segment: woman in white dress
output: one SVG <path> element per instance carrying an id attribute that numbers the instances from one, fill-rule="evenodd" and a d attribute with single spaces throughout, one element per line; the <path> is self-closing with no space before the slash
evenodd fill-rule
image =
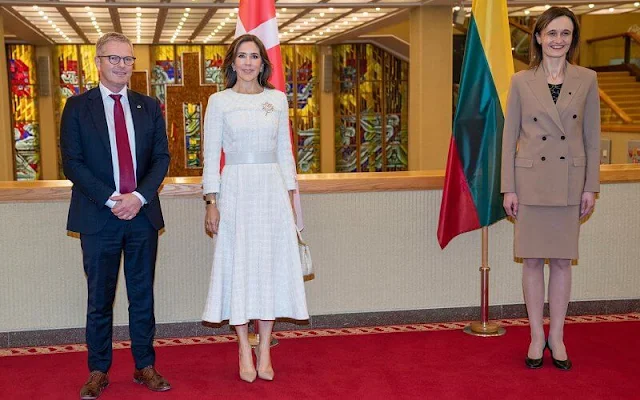
<path id="1" fill-rule="evenodd" d="M 271 332 L 276 318 L 284 317 L 299 320 L 308 318 L 292 201 L 296 183 L 296 170 L 290 142 L 288 116 L 288 104 L 285 94 L 277 90 L 268 82 L 272 69 L 265 47 L 257 37 L 249 34 L 236 38 L 227 51 L 222 68 L 225 75 L 225 90 L 214 94 L 209 98 L 204 124 L 204 156 L 203 189 L 206 203 L 205 230 L 217 236 L 209 292 L 202 320 L 217 323 L 227 320 L 235 327 L 238 336 L 240 378 L 252 383 L 257 377 L 271 381 L 274 376 L 270 353 Z M 258 320 L 260 342 L 256 350 L 257 369 L 254 365 L 248 337 L 248 325 L 249 320 Z M 221 150 L 225 152 L 225 165 L 221 175 L 219 171 Z"/>

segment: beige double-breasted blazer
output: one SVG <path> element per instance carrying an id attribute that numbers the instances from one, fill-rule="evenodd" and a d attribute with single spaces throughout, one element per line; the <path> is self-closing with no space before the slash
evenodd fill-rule
<path id="1" fill-rule="evenodd" d="M 503 133 L 502 156 L 501 192 L 516 192 L 520 204 L 544 206 L 580 205 L 582 192 L 599 192 L 600 104 L 596 72 L 567 62 L 564 82 L 557 103 L 553 102 L 543 67 L 521 71 L 513 75 L 507 104 L 507 113 Z"/>

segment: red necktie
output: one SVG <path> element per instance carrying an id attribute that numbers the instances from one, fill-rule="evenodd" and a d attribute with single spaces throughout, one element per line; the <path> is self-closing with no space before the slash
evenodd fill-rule
<path id="1" fill-rule="evenodd" d="M 122 194 L 130 193 L 134 191 L 136 187 L 132 156 L 127 130 L 124 112 L 120 99 L 122 95 L 116 94 L 111 94 L 110 97 L 114 99 L 115 103 L 114 110 L 114 116 L 116 136 L 116 144 L 118 156 L 119 170 L 119 192 Z"/>

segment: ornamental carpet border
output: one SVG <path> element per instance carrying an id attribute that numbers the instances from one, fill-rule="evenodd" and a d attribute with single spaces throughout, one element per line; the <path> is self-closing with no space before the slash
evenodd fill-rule
<path id="1" fill-rule="evenodd" d="M 396 333 L 441 331 L 462 330 L 470 321 L 458 322 L 390 325 L 367 327 L 333 328 L 281 331 L 273 332 L 273 337 L 277 339 L 291 339 L 317 337 L 348 336 Z M 26 347 L 21 347 L 0 349 L 0 357 L 40 355 L 82 352 L 87 352 L 86 344 Z M 161 347 L 226 343 L 237 342 L 236 336 L 232 334 L 222 334 L 224 335 L 203 336 L 180 338 L 158 339 L 154 340 L 154 347 Z M 565 319 L 565 324 L 586 324 L 610 322 L 640 322 L 640 313 L 569 316 Z M 528 325 L 528 319 L 524 318 L 507 319 L 491 320 L 504 327 Z M 113 341 L 113 350 L 131 348 L 131 341 Z M 545 325 L 549 323 L 549 318 L 544 318 Z"/>

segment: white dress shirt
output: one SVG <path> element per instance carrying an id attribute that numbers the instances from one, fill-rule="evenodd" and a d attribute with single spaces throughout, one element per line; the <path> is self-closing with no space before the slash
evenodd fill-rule
<path id="1" fill-rule="evenodd" d="M 116 135 L 114 114 L 115 100 L 109 96 L 115 94 L 121 95 L 120 101 L 123 108 L 134 170 L 134 179 L 136 179 L 137 163 L 136 154 L 135 131 L 127 94 L 127 89 L 126 85 L 119 93 L 113 93 L 100 82 L 99 87 L 104 107 L 108 130 L 114 176 L 115 190 L 112 196 L 120 195 L 120 175 L 118 154 L 116 140 Z M 139 198 L 143 205 L 147 203 L 145 198 L 135 190 L 132 194 Z M 111 209 L 116 205 L 115 201 L 108 199 L 105 204 Z"/>

